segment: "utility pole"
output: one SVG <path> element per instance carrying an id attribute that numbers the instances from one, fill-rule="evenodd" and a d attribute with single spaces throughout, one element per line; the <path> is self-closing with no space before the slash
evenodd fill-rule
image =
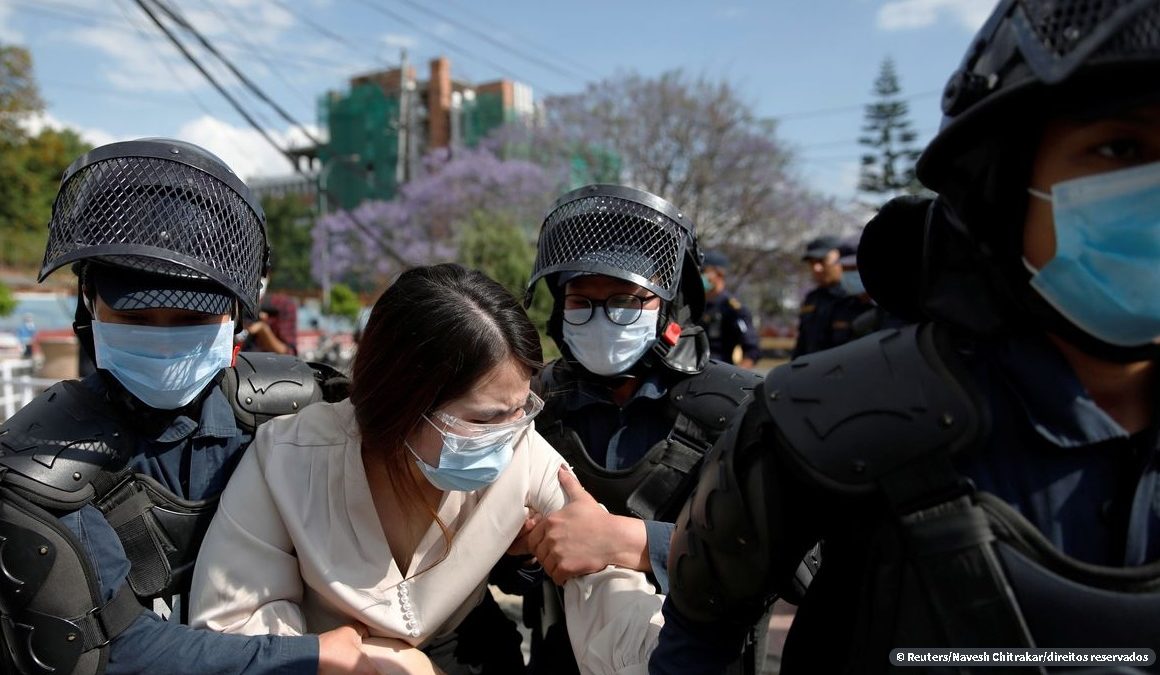
<path id="1" fill-rule="evenodd" d="M 408 162 L 410 153 L 411 138 L 410 117 L 410 92 L 408 72 L 408 63 L 406 49 L 401 49 L 399 108 L 397 130 L 398 136 L 396 166 L 396 190 L 407 181 L 409 170 Z"/>

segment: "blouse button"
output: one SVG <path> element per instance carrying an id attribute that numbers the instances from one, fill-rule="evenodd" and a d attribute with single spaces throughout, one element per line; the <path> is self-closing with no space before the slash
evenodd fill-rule
<path id="1" fill-rule="evenodd" d="M 411 630 L 410 633 L 409 633 L 411 637 L 419 637 L 420 633 L 418 630 Z"/>

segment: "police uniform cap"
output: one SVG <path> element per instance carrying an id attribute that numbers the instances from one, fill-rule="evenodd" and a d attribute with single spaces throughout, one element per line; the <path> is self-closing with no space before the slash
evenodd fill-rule
<path id="1" fill-rule="evenodd" d="M 715 267 L 723 269 L 727 269 L 729 266 L 729 259 L 723 252 L 717 251 L 708 251 L 704 254 L 703 267 Z"/>
<path id="2" fill-rule="evenodd" d="M 831 250 L 837 250 L 841 248 L 843 244 L 838 237 L 829 235 L 824 235 L 813 239 L 808 242 L 802 260 L 808 261 L 813 260 L 821 260 L 825 259 Z"/>

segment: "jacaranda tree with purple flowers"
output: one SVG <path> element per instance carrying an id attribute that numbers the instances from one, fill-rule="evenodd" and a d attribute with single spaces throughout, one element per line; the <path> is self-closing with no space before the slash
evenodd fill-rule
<path id="1" fill-rule="evenodd" d="M 558 190 L 559 182 L 545 167 L 520 159 L 500 159 L 486 149 L 474 150 L 457 148 L 453 152 L 442 148 L 425 157 L 422 175 L 403 186 L 397 197 L 389 201 L 368 201 L 349 212 L 334 212 L 319 219 L 313 231 L 313 275 L 320 281 L 328 274 L 330 279 L 364 291 L 379 289 L 407 267 L 464 259 L 460 250 L 467 231 L 479 224 L 479 213 L 488 214 L 489 221 L 501 220 L 516 227 L 524 236 L 526 246 L 530 247 L 536 236 L 540 219 Z"/>
<path id="2" fill-rule="evenodd" d="M 780 312 L 789 288 L 795 294 L 805 271 L 799 260 L 803 242 L 819 233 L 838 233 L 856 228 L 856 217 L 849 217 L 830 200 L 808 189 L 794 171 L 794 155 L 777 137 L 774 121 L 760 118 L 729 82 L 672 71 L 652 78 L 630 72 L 588 85 L 582 93 L 546 99 L 541 117 L 534 125 L 509 125 L 492 134 L 486 142 L 498 155 L 525 157 L 564 177 L 573 187 L 592 181 L 613 181 L 658 193 L 685 211 L 697 223 L 702 249 L 723 249 L 732 260 L 730 285 L 766 316 Z"/>

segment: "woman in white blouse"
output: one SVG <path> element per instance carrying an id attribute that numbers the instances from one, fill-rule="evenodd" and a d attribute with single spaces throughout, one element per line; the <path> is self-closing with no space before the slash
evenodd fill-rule
<path id="1" fill-rule="evenodd" d="M 514 673 L 523 668 L 518 643 L 504 640 L 507 628 L 486 587 L 488 573 L 521 533 L 528 513 L 550 514 L 566 502 L 556 474 L 564 460 L 536 433 L 530 422 L 543 405 L 528 386 L 542 359 L 538 334 L 519 304 L 503 287 L 478 272 L 448 264 L 409 270 L 374 305 L 354 363 L 350 399 L 336 404 L 321 403 L 262 425 L 225 491 L 197 562 L 191 597 L 191 623 L 227 633 L 315 634 L 350 622 L 366 626 L 364 649 L 381 672 Z M 643 673 L 660 624 L 660 600 L 639 572 L 612 567 L 567 583 L 564 601 L 572 644 L 583 673 Z M 494 610 L 496 620 L 462 620 L 477 609 L 485 616 Z"/>

